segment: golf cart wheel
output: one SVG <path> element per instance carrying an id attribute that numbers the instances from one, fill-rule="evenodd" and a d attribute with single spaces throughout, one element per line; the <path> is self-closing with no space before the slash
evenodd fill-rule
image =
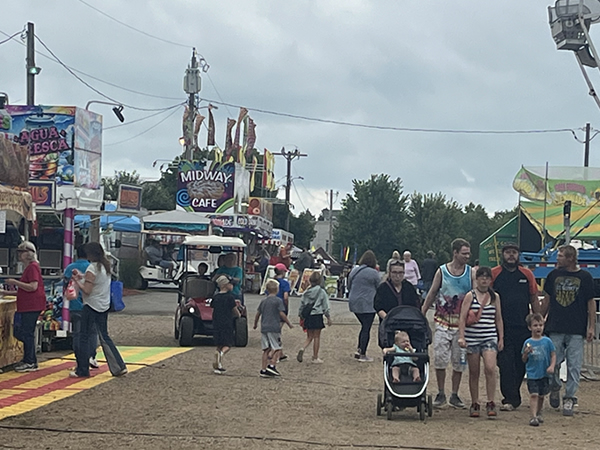
<path id="1" fill-rule="evenodd" d="M 383 397 L 381 393 L 377 395 L 377 416 L 381 416 L 382 412 L 383 401 Z"/>
<path id="2" fill-rule="evenodd" d="M 234 326 L 235 332 L 235 347 L 245 347 L 248 342 L 248 326 L 246 317 L 236 317 Z"/>
<path id="3" fill-rule="evenodd" d="M 425 421 L 426 415 L 427 404 L 425 400 L 423 399 L 419 405 L 418 409 L 419 411 L 419 417 L 421 421 Z"/>
<path id="4" fill-rule="evenodd" d="M 430 393 L 427 397 L 427 412 L 429 417 L 432 417 L 433 413 L 432 396 Z"/>
<path id="5" fill-rule="evenodd" d="M 386 405 L 387 416 L 387 420 L 392 420 L 393 406 L 392 402 L 390 401 L 388 401 Z"/>
<path id="6" fill-rule="evenodd" d="M 174 321 L 174 337 L 177 341 L 179 339 L 180 333 L 178 327 L 178 321 L 177 314 Z"/>
<path id="7" fill-rule="evenodd" d="M 148 281 L 145 279 L 140 275 L 140 290 L 146 290 L 148 287 Z"/>
<path id="8" fill-rule="evenodd" d="M 180 346 L 191 346 L 193 341 L 194 331 L 194 323 L 193 318 L 188 316 L 183 316 L 180 321 L 179 332 L 179 342 Z"/>

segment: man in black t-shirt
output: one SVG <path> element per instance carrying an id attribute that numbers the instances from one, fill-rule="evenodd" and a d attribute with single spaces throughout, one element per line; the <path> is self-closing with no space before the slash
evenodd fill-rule
<path id="1" fill-rule="evenodd" d="M 530 307 L 533 312 L 539 312 L 540 306 L 537 295 L 538 287 L 533 274 L 530 270 L 519 265 L 519 247 L 513 243 L 507 243 L 501 250 L 502 264 L 492 269 L 493 289 L 500 295 L 504 334 L 504 349 L 498 353 L 497 362 L 500 372 L 500 388 L 503 396 L 501 410 L 506 411 L 512 411 L 521 404 L 520 388 L 525 375 L 525 365 L 521 355 L 524 342 L 531 336 L 525 319 L 530 312 Z"/>
<path id="2" fill-rule="evenodd" d="M 234 344 L 234 317 L 240 316 L 235 297 L 232 293 L 233 285 L 231 277 L 225 275 L 221 275 L 215 280 L 220 291 L 213 296 L 210 306 L 213 308 L 213 327 L 214 331 L 213 335 L 216 346 L 215 359 L 213 364 L 214 374 L 222 374 L 226 371 L 222 363 L 223 357 L 230 349 Z"/>
<path id="3" fill-rule="evenodd" d="M 542 311 L 548 313 L 545 329 L 556 348 L 556 369 L 551 381 L 550 405 L 557 409 L 560 405 L 560 397 L 561 381 L 559 375 L 559 366 L 566 359 L 567 371 L 566 391 L 563 400 L 563 415 L 572 416 L 575 395 L 579 386 L 581 368 L 583 360 L 584 337 L 590 342 L 594 337 L 595 321 L 595 305 L 593 279 L 589 272 L 579 269 L 577 265 L 577 251 L 572 245 L 564 245 L 558 248 L 557 268 L 548 275 L 544 288 L 545 294 Z"/>
<path id="4" fill-rule="evenodd" d="M 427 258 L 423 262 L 421 266 L 421 277 L 423 284 L 423 299 L 425 299 L 429 290 L 431 287 L 434 276 L 439 266 L 438 262 L 435 258 L 435 254 L 431 249 L 427 253 Z"/>

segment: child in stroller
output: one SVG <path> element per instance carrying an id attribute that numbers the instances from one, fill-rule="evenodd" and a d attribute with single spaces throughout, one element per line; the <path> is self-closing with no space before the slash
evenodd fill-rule
<path id="1" fill-rule="evenodd" d="M 392 368 L 392 383 L 400 383 L 401 379 L 401 375 L 409 375 L 413 382 L 417 382 L 421 381 L 419 368 L 418 368 L 416 363 L 409 356 L 396 356 L 391 364 Z M 415 351 L 410 342 L 410 338 L 407 332 L 400 330 L 395 332 L 394 346 L 383 348 L 383 354 L 392 353 L 414 353 Z"/>
<path id="2" fill-rule="evenodd" d="M 429 362 L 428 347 L 431 342 L 431 333 L 427 320 L 418 307 L 402 305 L 391 309 L 379 326 L 379 346 L 384 350 L 383 365 L 383 392 L 377 395 L 377 415 L 381 415 L 383 410 L 386 411 L 388 420 L 392 420 L 392 413 L 407 408 L 416 407 L 421 421 L 432 414 L 432 397 L 426 393 L 429 379 Z"/>

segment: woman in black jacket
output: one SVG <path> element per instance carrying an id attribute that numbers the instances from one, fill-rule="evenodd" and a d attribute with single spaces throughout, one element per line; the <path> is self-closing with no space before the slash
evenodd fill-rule
<path id="1" fill-rule="evenodd" d="M 403 262 L 393 260 L 388 267 L 388 276 L 386 281 L 380 284 L 377 289 L 374 301 L 374 307 L 381 321 L 385 318 L 388 312 L 393 308 L 400 305 L 410 305 L 419 308 L 421 307 L 420 299 L 415 288 L 411 283 L 404 279 L 404 272 L 405 270 Z"/>

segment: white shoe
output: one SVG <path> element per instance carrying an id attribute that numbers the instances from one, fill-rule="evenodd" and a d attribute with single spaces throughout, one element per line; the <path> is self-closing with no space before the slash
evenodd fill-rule
<path id="1" fill-rule="evenodd" d="M 97 369 L 99 368 L 99 364 L 95 358 L 90 357 L 89 362 L 89 364 L 90 368 Z"/>
<path id="2" fill-rule="evenodd" d="M 318 358 L 314 359 L 313 358 L 311 362 L 314 364 L 322 364 L 323 362 L 324 361 Z"/>

